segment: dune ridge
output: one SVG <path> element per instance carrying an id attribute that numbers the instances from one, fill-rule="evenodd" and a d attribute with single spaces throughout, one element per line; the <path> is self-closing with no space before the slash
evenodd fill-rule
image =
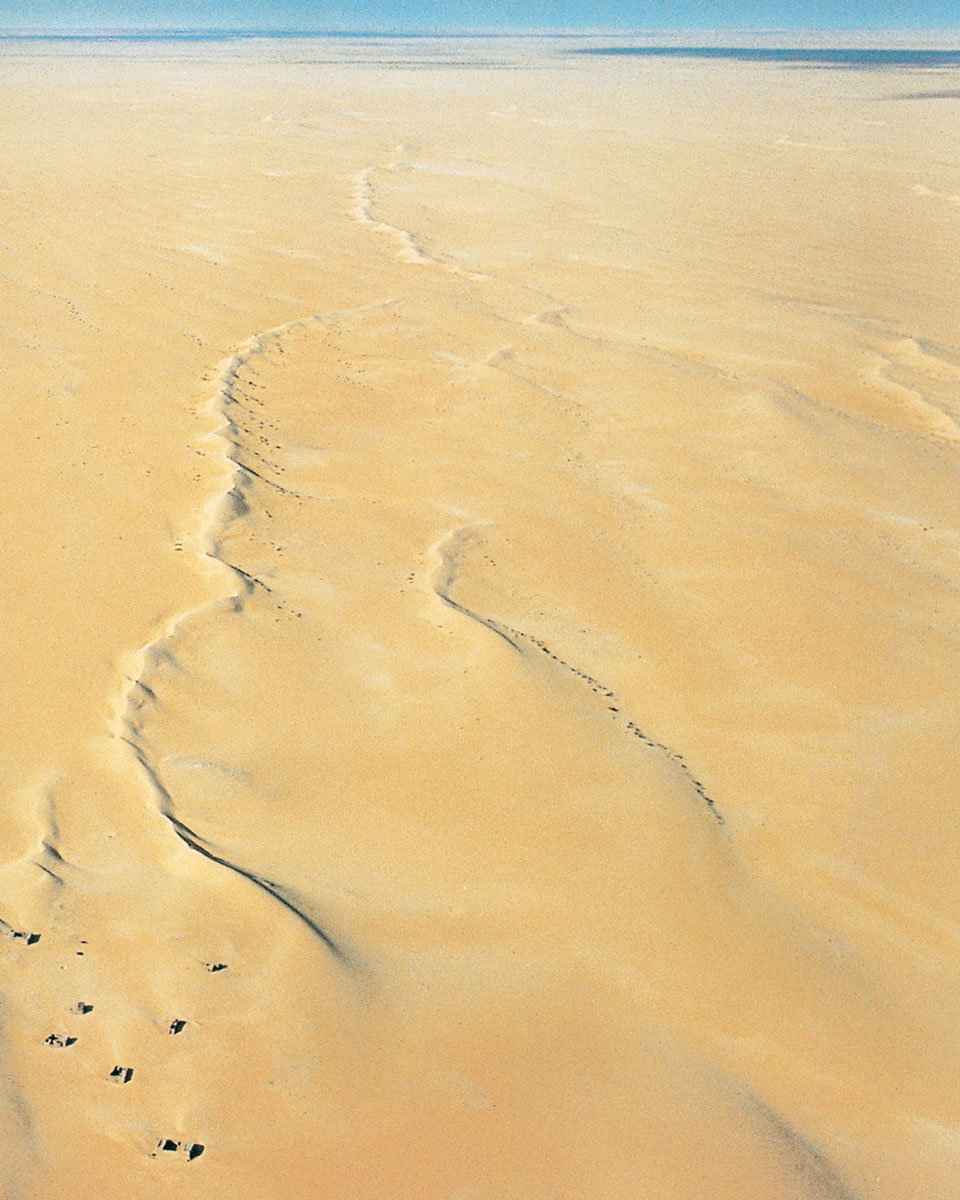
<path id="1" fill-rule="evenodd" d="M 209 409 L 222 423 L 215 432 L 224 444 L 224 454 L 230 469 L 224 490 L 206 506 L 207 520 L 202 524 L 198 542 L 198 553 L 227 567 L 240 587 L 225 598 L 216 599 L 186 613 L 139 653 L 140 669 L 132 678 L 120 708 L 118 737 L 129 746 L 156 792 L 158 808 L 180 840 L 191 850 L 254 884 L 292 912 L 346 968 L 354 967 L 347 954 L 297 897 L 292 897 L 286 888 L 218 855 L 205 840 L 176 816 L 175 801 L 163 784 L 140 738 L 141 711 L 158 698 L 147 681 L 161 661 L 175 663 L 177 635 L 182 625 L 200 615 L 226 608 L 233 612 L 243 612 L 244 599 L 259 587 L 270 594 L 271 586 L 224 557 L 219 546 L 224 532 L 249 509 L 246 496 L 253 478 L 286 495 L 295 494 L 261 472 L 272 468 L 270 460 L 241 439 L 241 428 L 232 415 L 234 409 L 253 415 L 247 404 L 252 398 L 237 387 L 241 368 L 271 345 L 279 345 L 285 333 L 323 319 L 316 316 L 286 323 L 252 337 L 221 367 Z M 255 457 L 261 470 L 254 469 L 245 459 Z"/>
<path id="2" fill-rule="evenodd" d="M 528 647 L 539 652 L 589 687 L 592 693 L 609 702 L 606 706 L 607 711 L 615 721 L 624 721 L 626 730 L 648 747 L 662 751 L 674 762 L 712 812 L 715 819 L 722 825 L 723 817 L 700 783 L 690 772 L 682 755 L 665 745 L 650 738 L 631 720 L 622 715 L 617 695 L 588 673 L 561 658 L 542 640 L 466 608 L 453 599 L 451 592 L 457 578 L 461 549 L 475 531 L 469 526 L 454 531 L 436 548 L 442 562 L 434 581 L 434 591 L 447 605 L 487 628 L 505 640 L 519 652 L 524 653 Z"/>

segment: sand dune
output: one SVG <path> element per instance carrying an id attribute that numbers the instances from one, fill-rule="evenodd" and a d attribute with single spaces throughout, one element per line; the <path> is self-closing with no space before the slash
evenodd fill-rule
<path id="1" fill-rule="evenodd" d="M 960 1192 L 956 1074 L 960 915 L 954 823 L 960 558 L 955 227 L 948 167 L 958 139 L 948 100 L 885 100 L 919 90 L 915 72 L 796 69 L 784 64 L 571 58 L 549 44 L 411 47 L 290 43 L 5 48 L 1 271 L 4 398 L 3 806 L 0 810 L 0 1193 L 30 1197 L 513 1198 L 950 1199 Z"/>

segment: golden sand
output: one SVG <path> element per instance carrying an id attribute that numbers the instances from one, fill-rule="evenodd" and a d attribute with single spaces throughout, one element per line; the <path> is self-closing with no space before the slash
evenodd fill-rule
<path id="1" fill-rule="evenodd" d="M 145 46 L 6 43 L 0 56 L 0 271 L 3 379 L 0 823 L 0 1195 L 11 1199 L 474 1200 L 945 1200 L 960 1195 L 960 885 L 956 812 L 960 606 L 960 396 L 956 72 L 808 70 L 765 64 L 574 58 L 556 44 L 464 48 L 292 42 Z"/>

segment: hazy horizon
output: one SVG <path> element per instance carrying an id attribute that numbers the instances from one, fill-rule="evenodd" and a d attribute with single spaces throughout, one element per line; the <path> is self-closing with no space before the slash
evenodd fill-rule
<path id="1" fill-rule="evenodd" d="M 305 4 L 286 0 L 165 0 L 156 4 L 138 0 L 92 0 L 86 3 L 69 3 L 65 0 L 0 0 L 0 32 L 107 35 L 120 33 L 355 34 L 429 35 L 554 33 L 571 34 L 659 35 L 677 33 L 757 33 L 892 34 L 942 33 L 960 29 L 960 15 L 952 0 L 936 0 L 907 6 L 886 0 L 858 4 L 845 0 L 826 5 L 810 0 L 715 0 L 707 3 L 679 0 L 663 5 L 596 0 L 578 6 L 570 0 L 536 0 L 519 6 L 514 0 L 448 0 L 363 0 L 351 4 L 317 1 Z"/>

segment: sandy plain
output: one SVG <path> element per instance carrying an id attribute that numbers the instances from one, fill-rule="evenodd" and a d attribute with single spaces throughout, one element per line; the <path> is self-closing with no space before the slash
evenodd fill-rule
<path id="1" fill-rule="evenodd" d="M 943 1200 L 960 1195 L 960 898 L 957 770 L 960 601 L 960 338 L 958 73 L 572 57 L 561 43 L 5 43 L 0 54 L 0 354 L 3 365 L 0 821 L 0 1193 L 11 1200 L 228 1196 L 261 1200 L 695 1200 Z"/>

